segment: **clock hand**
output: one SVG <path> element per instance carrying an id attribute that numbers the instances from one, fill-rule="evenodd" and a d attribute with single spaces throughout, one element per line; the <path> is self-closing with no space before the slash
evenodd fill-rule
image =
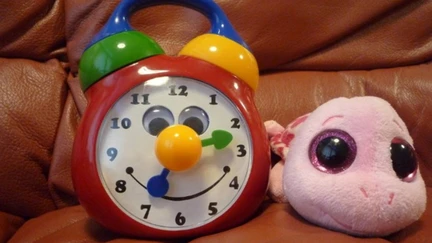
<path id="1" fill-rule="evenodd" d="M 157 175 L 150 178 L 147 184 L 147 189 L 150 195 L 154 197 L 161 197 L 165 196 L 169 189 L 169 183 L 167 179 L 167 177 L 170 172 L 168 169 L 164 168 L 161 173 L 160 175 Z"/>
<path id="2" fill-rule="evenodd" d="M 211 133 L 212 137 L 210 138 L 205 139 L 201 140 L 202 147 L 204 147 L 212 145 L 218 150 L 222 149 L 229 145 L 233 138 L 232 134 L 227 131 L 223 130 L 216 130 Z"/>
<path id="3" fill-rule="evenodd" d="M 196 132 L 191 128 L 187 126 L 178 124 L 170 126 L 161 131 L 156 139 L 155 150 L 156 157 L 163 167 L 171 171 L 179 172 L 180 171 L 184 171 L 192 168 L 200 159 L 203 146 L 204 147 L 212 145 L 219 150 L 227 147 L 233 138 L 232 134 L 224 130 L 214 130 L 211 135 L 211 138 L 201 140 Z"/>
<path id="4" fill-rule="evenodd" d="M 183 171 L 192 168 L 198 161 L 201 155 L 201 148 L 204 147 L 214 145 L 215 148 L 219 150 L 227 147 L 233 138 L 232 134 L 227 131 L 221 130 L 216 130 L 212 132 L 211 137 L 200 141 L 198 136 L 195 131 L 188 127 L 183 125 L 176 125 L 167 128 L 160 133 L 157 140 L 155 151 L 159 161 L 164 167 L 160 175 L 157 175 L 150 178 L 147 184 L 147 188 L 150 195 L 154 197 L 161 197 L 165 196 L 169 189 L 169 184 L 167 177 L 171 170 L 176 171 Z"/>

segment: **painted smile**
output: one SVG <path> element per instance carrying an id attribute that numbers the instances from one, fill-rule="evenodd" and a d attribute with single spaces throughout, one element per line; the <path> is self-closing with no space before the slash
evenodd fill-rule
<path id="1" fill-rule="evenodd" d="M 180 197 L 174 197 L 168 196 L 166 195 L 161 197 L 161 198 L 172 201 L 180 201 L 189 200 L 200 196 L 206 193 L 216 186 L 226 175 L 226 174 L 230 172 L 230 167 L 228 166 L 224 166 L 223 169 L 224 174 L 215 182 L 207 188 L 197 193 L 191 195 Z M 148 190 L 146 186 L 142 183 L 133 175 L 134 170 L 131 166 L 126 168 L 126 173 L 132 177 L 137 183 L 145 189 Z"/>
<path id="2" fill-rule="evenodd" d="M 371 232 L 357 230 L 352 227 L 352 226 L 342 222 L 343 221 L 338 220 L 334 217 L 324 211 L 321 210 L 321 212 L 329 217 L 337 224 L 342 228 L 347 231 L 356 234 L 361 234 L 366 235 L 370 233 Z"/>

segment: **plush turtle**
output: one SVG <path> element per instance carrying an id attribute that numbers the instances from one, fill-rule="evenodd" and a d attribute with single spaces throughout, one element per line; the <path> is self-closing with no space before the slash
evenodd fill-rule
<path id="1" fill-rule="evenodd" d="M 387 101 L 376 97 L 356 97 L 352 98 L 336 98 L 320 106 L 314 111 L 295 120 L 285 128 L 274 121 L 265 122 L 272 150 L 283 159 L 271 169 L 269 196 L 278 202 L 289 202 L 298 213 L 307 220 L 322 227 L 358 236 L 384 236 L 396 232 L 418 220 L 425 210 L 426 204 L 426 187 L 419 170 L 412 139 L 406 126 L 397 113 Z"/>

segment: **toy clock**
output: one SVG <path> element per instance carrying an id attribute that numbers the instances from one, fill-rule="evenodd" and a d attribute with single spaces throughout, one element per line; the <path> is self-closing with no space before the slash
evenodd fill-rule
<path id="1" fill-rule="evenodd" d="M 73 183 L 80 202 L 92 218 L 113 231 L 136 237 L 159 238 L 174 238 L 193 237 L 213 233 L 237 226 L 250 218 L 265 196 L 270 168 L 270 157 L 266 134 L 253 100 L 253 95 L 258 83 L 258 71 L 255 59 L 217 4 L 209 0 L 147 1 L 124 0 L 119 4 L 106 24 L 83 53 L 80 64 L 80 81 L 89 103 L 79 126 L 74 144 L 72 166 Z M 133 29 L 128 21 L 130 14 L 139 9 L 161 3 L 177 4 L 198 10 L 210 19 L 211 27 L 210 33 L 199 36 L 187 44 L 176 57 L 165 55 L 161 47 L 149 37 Z"/>

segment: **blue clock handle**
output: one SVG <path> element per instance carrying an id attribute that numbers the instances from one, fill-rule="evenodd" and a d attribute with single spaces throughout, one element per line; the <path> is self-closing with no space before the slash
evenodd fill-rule
<path id="1" fill-rule="evenodd" d="M 211 26 L 210 33 L 220 35 L 228 38 L 238 43 L 247 49 L 249 49 L 245 42 L 242 39 L 235 30 L 221 8 L 212 0 L 122 0 L 113 13 L 106 24 L 91 42 L 89 46 L 107 37 L 121 32 L 134 30 L 129 22 L 130 16 L 136 11 L 143 8 L 156 5 L 168 4 L 179 5 L 194 9 L 202 13 L 209 19 Z"/>

